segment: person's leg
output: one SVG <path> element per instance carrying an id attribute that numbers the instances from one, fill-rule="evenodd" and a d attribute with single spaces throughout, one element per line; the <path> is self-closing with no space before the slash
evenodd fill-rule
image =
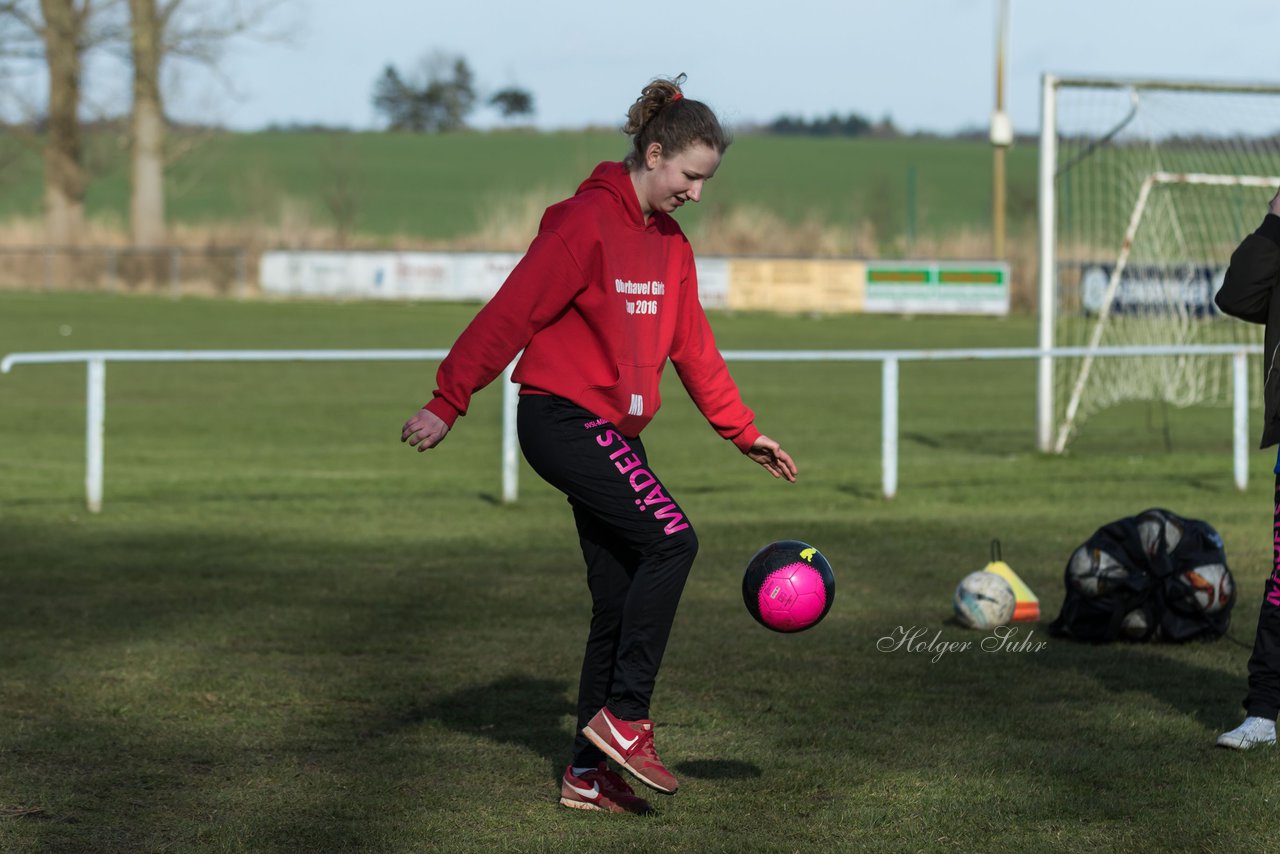
<path id="1" fill-rule="evenodd" d="M 562 776 L 560 804 L 571 808 L 638 814 L 651 813 L 651 806 L 636 794 L 619 775 L 609 770 L 605 753 L 585 736 L 584 727 L 607 700 L 613 680 L 624 607 L 634 567 L 634 555 L 588 510 L 575 504 L 573 508 L 593 602 L 591 622 L 580 676 L 573 759 Z"/>
<path id="2" fill-rule="evenodd" d="M 596 746 L 647 785 L 666 793 L 675 793 L 680 783 L 664 765 L 654 746 L 654 725 L 648 709 L 682 590 L 697 552 L 697 540 L 692 528 L 682 521 L 659 528 L 664 538 L 650 537 L 645 541 L 633 531 L 640 556 L 627 595 L 619 638 L 614 680 L 608 701 L 588 722 L 582 733 Z M 660 493 L 666 498 L 663 486 L 653 486 L 646 496 Z"/>
<path id="3" fill-rule="evenodd" d="M 1254 648 L 1248 665 L 1249 675 L 1249 691 L 1244 703 L 1248 715 L 1275 719 L 1280 708 L 1280 474 L 1276 478 L 1273 530 L 1273 571 L 1264 584 L 1264 594 L 1260 608 Z"/>
<path id="4" fill-rule="evenodd" d="M 1273 522 L 1273 570 L 1265 583 L 1255 636 L 1255 643 L 1248 665 L 1248 692 L 1244 701 L 1246 719 L 1240 726 L 1219 736 L 1216 743 L 1220 746 L 1236 749 L 1248 749 L 1256 746 L 1276 744 L 1275 722 L 1280 705 L 1280 474 L 1276 475 L 1274 513 Z"/>
<path id="5" fill-rule="evenodd" d="M 588 584 L 593 602 L 591 623 L 580 676 L 573 765 L 579 768 L 595 768 L 606 756 L 583 734 L 583 729 L 608 699 L 615 679 L 615 668 L 624 610 L 634 568 L 634 559 L 612 533 L 586 508 L 576 505 L 573 509 L 587 571 Z"/>
<path id="6" fill-rule="evenodd" d="M 577 483 L 590 477 L 591 472 L 582 468 L 581 460 L 593 450 L 581 441 L 586 435 L 582 425 L 594 419 L 590 414 L 561 399 L 543 395 L 527 395 L 520 398 L 517 413 L 517 431 L 522 452 L 531 466 L 544 480 L 567 495 L 574 514 L 592 598 L 592 617 L 579 678 L 578 717 L 571 765 L 580 768 L 595 768 L 605 755 L 581 733 L 583 727 L 607 699 L 612 684 L 618 637 L 630 574 L 620 555 L 615 538 L 574 496 Z"/>
<path id="7" fill-rule="evenodd" d="M 659 791 L 674 793 L 679 783 L 663 764 L 654 747 L 650 703 L 682 591 L 699 547 L 695 532 L 679 506 L 651 468 L 640 439 L 623 440 L 611 431 L 596 438 L 608 453 L 615 443 L 621 445 L 610 455 L 620 476 L 612 479 L 626 500 L 591 504 L 596 515 L 636 556 L 619 629 L 613 682 L 607 700 L 582 730 L 589 740 L 643 782 Z"/>
<path id="8" fill-rule="evenodd" d="M 633 579 L 626 597 L 618 647 L 616 668 L 607 706 L 618 717 L 629 720 L 649 718 L 650 703 L 681 595 L 698 549 L 698 542 L 692 527 L 686 527 L 669 535 L 660 528 L 640 533 L 636 538 L 639 558 Z"/>

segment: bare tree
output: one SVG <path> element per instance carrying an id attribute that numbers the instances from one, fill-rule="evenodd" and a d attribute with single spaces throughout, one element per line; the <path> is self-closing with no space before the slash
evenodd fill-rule
<path id="1" fill-rule="evenodd" d="M 47 240 L 54 245 L 70 245 L 79 241 L 84 229 L 84 198 L 88 181 L 83 159 L 83 142 L 79 116 L 84 54 L 106 36 L 104 31 L 92 32 L 91 25 L 109 0 L 12 0 L 0 3 L 0 18 L 4 32 L 13 39 L 6 43 L 6 56 L 27 59 L 43 58 L 48 70 L 47 126 L 43 148 L 45 189 L 44 196 Z"/>
<path id="2" fill-rule="evenodd" d="M 92 0 L 40 0 L 45 23 L 42 32 L 49 75 L 48 139 L 45 149 L 45 200 L 48 237 L 53 244 L 72 244 L 78 241 L 84 227 L 84 199 L 87 182 L 83 165 L 82 139 L 78 113 L 81 95 L 81 76 L 86 25 L 92 6 Z"/>
<path id="3" fill-rule="evenodd" d="M 159 76 L 164 25 L 172 8 L 158 9 L 154 0 L 129 0 L 131 28 L 130 45 L 133 69 L 133 103 L 131 113 L 132 154 L 131 161 L 130 223 L 132 243 L 136 246 L 160 246 L 165 240 L 164 162 L 165 122 L 162 107 Z"/>
<path id="4" fill-rule="evenodd" d="M 261 31 L 270 13 L 283 4 L 283 0 L 223 0 L 219 2 L 180 0 L 129 0 L 131 28 L 130 56 L 133 69 L 132 152 L 130 218 L 132 242 L 137 246 L 156 246 L 165 241 L 165 202 L 164 197 L 167 129 L 161 83 L 161 71 L 168 59 L 188 60 L 215 70 L 226 46 L 235 37 Z"/>
<path id="5" fill-rule="evenodd" d="M 362 182 L 356 154 L 349 133 L 328 134 L 327 150 L 321 153 L 318 159 L 324 178 L 321 190 L 321 197 L 333 220 L 338 248 L 346 248 L 356 229 L 360 206 L 360 189 Z"/>
<path id="6" fill-rule="evenodd" d="M 14 96 L 11 62 L 16 59 L 37 60 L 40 54 L 34 43 L 35 35 L 10 15 L 0 12 L 0 95 L 7 101 Z M 9 120 L 7 115 L 2 115 L 0 121 L 0 189 L 12 181 L 11 167 L 19 160 L 21 151 L 14 143 L 18 141 L 14 126 Z"/>

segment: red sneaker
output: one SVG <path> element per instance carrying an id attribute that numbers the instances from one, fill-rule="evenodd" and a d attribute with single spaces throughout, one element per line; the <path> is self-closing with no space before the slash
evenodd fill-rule
<path id="1" fill-rule="evenodd" d="M 653 721 L 647 719 L 625 721 L 616 717 L 606 708 L 602 708 L 583 729 L 583 733 L 600 749 L 643 783 L 664 793 L 674 793 L 678 787 L 678 781 L 663 765 L 653 745 Z"/>
<path id="2" fill-rule="evenodd" d="M 618 813 L 645 814 L 651 812 L 651 807 L 646 801 L 636 795 L 627 783 L 616 773 L 608 769 L 607 764 L 601 761 L 596 769 L 589 770 L 578 776 L 573 775 L 572 766 L 567 767 L 563 776 L 560 803 L 565 806 L 576 809 L 608 811 Z"/>

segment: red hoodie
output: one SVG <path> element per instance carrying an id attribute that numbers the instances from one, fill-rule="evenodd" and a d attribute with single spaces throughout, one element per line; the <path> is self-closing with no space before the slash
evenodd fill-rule
<path id="1" fill-rule="evenodd" d="M 655 211 L 646 224 L 627 168 L 621 163 L 602 162 L 571 198 L 548 208 L 529 250 L 499 290 L 462 333 L 438 369 L 436 391 L 426 407 L 451 427 L 459 416 L 465 414 L 472 394 L 492 381 L 523 347 L 513 378 L 525 392 L 559 395 L 614 423 L 625 436 L 636 437 L 660 407 L 659 384 L 668 356 L 697 407 L 717 432 L 745 453 L 760 434 L 717 348 L 697 293 L 695 264 L 691 247 L 673 218 Z"/>

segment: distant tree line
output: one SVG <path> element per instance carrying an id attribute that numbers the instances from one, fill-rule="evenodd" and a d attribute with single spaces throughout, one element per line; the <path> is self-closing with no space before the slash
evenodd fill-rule
<path id="1" fill-rule="evenodd" d="M 425 59 L 416 74 L 410 75 L 404 73 L 389 63 L 373 86 L 372 105 L 386 121 L 389 129 L 419 132 L 448 132 L 466 129 L 468 117 L 481 99 L 475 81 L 475 75 L 464 58 L 436 52 Z M 513 86 L 499 90 L 484 100 L 507 120 L 533 115 L 534 109 L 533 96 L 526 90 Z"/>
<path id="2" fill-rule="evenodd" d="M 780 135 L 826 137 L 857 137 L 864 136 L 895 137 L 901 134 L 888 116 L 877 122 L 873 122 L 865 116 L 852 112 L 842 116 L 834 112 L 825 117 L 807 119 L 797 116 L 780 116 L 763 127 L 766 132 Z"/>

